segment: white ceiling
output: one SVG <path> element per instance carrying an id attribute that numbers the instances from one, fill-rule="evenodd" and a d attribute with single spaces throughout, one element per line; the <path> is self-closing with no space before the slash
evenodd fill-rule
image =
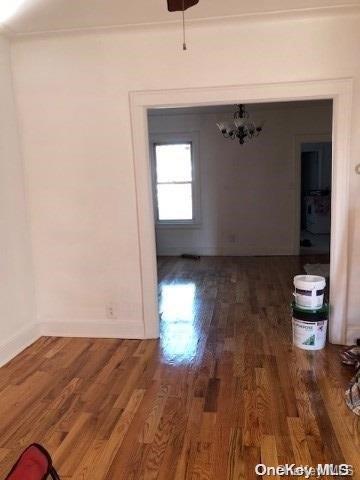
<path id="1" fill-rule="evenodd" d="M 180 12 L 168 13 L 166 0 L 0 0 L 0 22 L 14 33 L 21 34 L 91 28 L 172 22 L 180 20 Z M 198 5 L 187 11 L 187 18 L 192 19 L 209 19 L 249 15 L 269 14 L 279 12 L 342 8 L 348 9 L 360 7 L 360 0 L 201 0 Z"/>

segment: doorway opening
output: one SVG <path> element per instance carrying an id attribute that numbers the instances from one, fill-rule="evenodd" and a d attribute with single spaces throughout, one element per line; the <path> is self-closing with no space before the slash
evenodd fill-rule
<path id="1" fill-rule="evenodd" d="M 196 345 L 204 334 L 203 310 L 210 302 L 215 310 L 225 303 L 232 307 L 240 305 L 258 318 L 269 305 L 284 311 L 292 298 L 291 284 L 294 275 L 306 273 L 324 275 L 329 283 L 330 267 L 329 255 L 330 247 L 332 100 L 246 104 L 246 111 L 255 125 L 264 124 L 262 133 L 243 144 L 220 131 L 217 125 L 222 118 L 230 126 L 236 105 L 229 105 L 148 110 L 149 144 L 159 287 L 159 305 L 161 341 L 163 356 L 171 361 L 189 360 L 196 356 Z M 301 142 L 301 169 L 296 168 L 292 139 L 305 131 L 308 138 L 327 135 L 330 142 Z M 297 233 L 293 219 L 296 214 L 297 183 L 301 185 L 301 256 L 293 253 L 294 237 Z M 261 288 L 264 271 L 268 268 L 273 269 L 280 282 L 276 289 Z M 209 277 L 213 279 L 208 287 L 203 288 Z M 284 330 L 288 322 L 284 319 Z"/>
<path id="2" fill-rule="evenodd" d="M 240 102 L 245 104 L 265 102 L 269 103 L 274 102 L 330 99 L 334 100 L 333 132 L 334 138 L 333 151 L 332 220 L 331 263 L 331 275 L 332 279 L 330 295 L 331 306 L 330 339 L 333 343 L 345 343 L 346 334 L 347 284 L 348 239 L 349 146 L 347 133 L 350 127 L 350 119 L 352 96 L 352 81 L 347 79 L 310 82 L 292 82 L 286 83 L 228 87 L 200 88 L 177 90 L 164 90 L 156 92 L 135 92 L 130 94 L 138 213 L 139 244 L 143 308 L 144 338 L 158 337 L 159 331 L 156 261 L 156 245 L 154 227 L 154 220 L 149 155 L 149 147 L 147 113 L 148 109 L 170 108 L 211 105 L 234 105 Z"/>
<path id="3" fill-rule="evenodd" d="M 301 196 L 300 200 L 301 208 L 301 223 L 300 227 L 301 231 L 300 250 L 300 255 L 315 254 L 330 255 L 331 217 L 331 195 L 332 173 L 332 142 L 317 142 L 315 143 L 302 143 L 301 148 Z"/>

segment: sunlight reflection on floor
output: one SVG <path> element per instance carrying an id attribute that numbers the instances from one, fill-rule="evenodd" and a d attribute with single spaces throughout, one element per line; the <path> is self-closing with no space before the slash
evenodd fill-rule
<path id="1" fill-rule="evenodd" d="M 188 282 L 163 285 L 160 288 L 161 335 L 161 344 L 164 360 L 173 363 L 182 363 L 192 361 L 196 354 L 198 341 L 198 333 L 196 327 L 196 286 L 194 282 Z"/>

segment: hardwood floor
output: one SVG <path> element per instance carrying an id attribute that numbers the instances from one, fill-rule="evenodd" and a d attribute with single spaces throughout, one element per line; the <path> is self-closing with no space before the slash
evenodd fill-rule
<path id="1" fill-rule="evenodd" d="M 352 373 L 339 363 L 338 347 L 330 346 L 319 352 L 305 352 L 292 347 L 289 303 L 292 298 L 292 277 L 301 271 L 300 257 L 244 258 L 207 258 L 197 262 L 174 258 L 159 258 L 161 329 L 161 341 L 140 341 L 100 339 L 42 338 L 0 370 L 0 479 L 4 477 L 23 448 L 33 442 L 40 442 L 51 451 L 63 480 L 110 480 L 249 479 L 257 478 L 253 467 L 260 462 L 274 467 L 279 464 L 315 465 L 319 463 L 352 464 L 355 470 L 353 478 L 360 479 L 360 419 L 347 410 L 343 397 L 344 388 Z"/>

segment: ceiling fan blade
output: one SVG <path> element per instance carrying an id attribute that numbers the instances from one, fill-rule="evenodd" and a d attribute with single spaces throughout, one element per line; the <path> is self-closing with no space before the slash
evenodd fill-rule
<path id="1" fill-rule="evenodd" d="M 189 8 L 197 4 L 198 4 L 199 0 L 167 0 L 168 6 L 168 10 L 171 12 L 187 10 Z"/>

